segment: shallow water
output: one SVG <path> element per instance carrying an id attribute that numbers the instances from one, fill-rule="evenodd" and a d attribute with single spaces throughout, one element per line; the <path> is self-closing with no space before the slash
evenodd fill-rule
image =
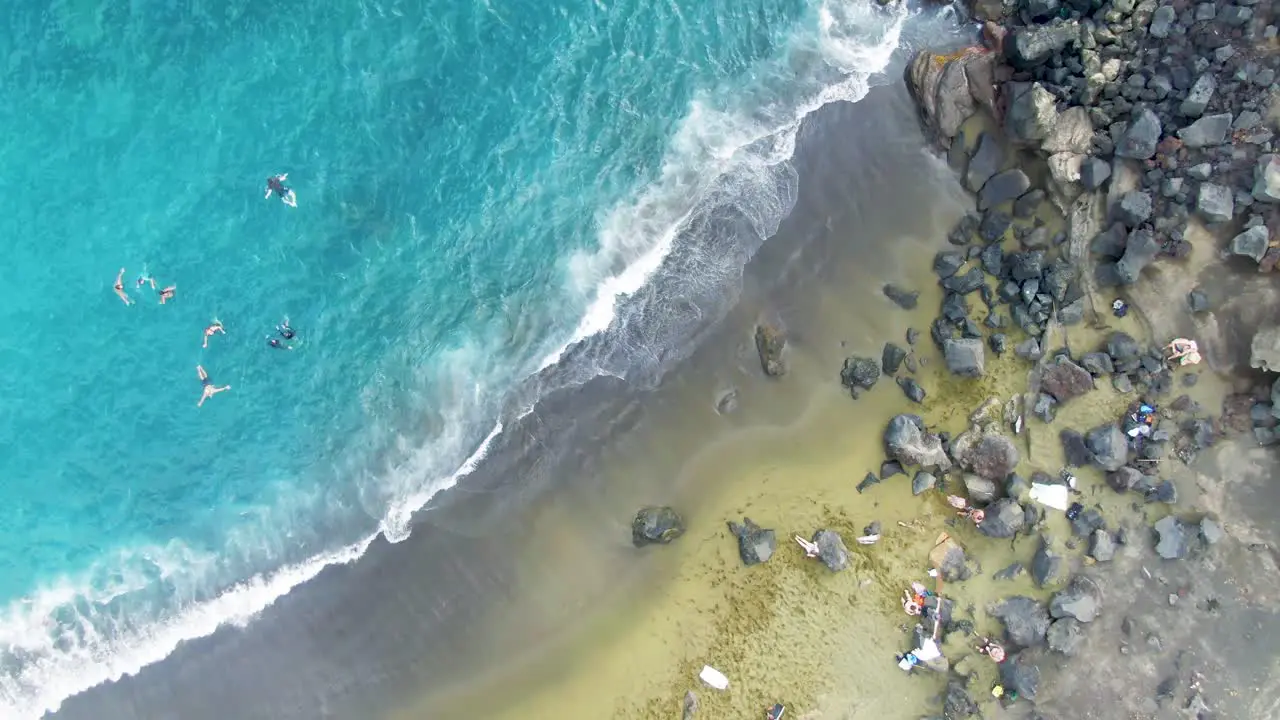
<path id="1" fill-rule="evenodd" d="M 449 5 L 407 1 L 311 7 L 306 15 L 243 2 L 149 8 L 121 3 L 60 2 L 9 7 L 0 36 L 12 100 L 0 114 L 10 211 L 0 222 L 14 241 L 0 314 L 10 412 L 0 416 L 7 503 L 0 513 L 9 540 L 0 554 L 0 705 L 16 716 L 36 715 L 76 692 L 156 662 L 187 640 L 245 622 L 328 565 L 352 563 L 381 535 L 403 541 L 415 509 L 474 468 L 491 442 L 520 446 L 499 431 L 598 375 L 651 387 L 733 303 L 739 271 L 795 203 L 797 172 L 790 162 L 800 118 L 828 101 L 859 98 L 896 43 L 902 18 L 859 2 L 763 2 L 747 5 Z M 296 211 L 261 196 L 263 179 L 285 171 L 300 203 Z M 295 351 L 271 350 L 264 339 L 286 315 L 299 332 Z M 198 408 L 197 363 L 232 389 Z M 524 503 L 524 491 L 509 487 L 485 512 Z M 200 349 L 200 331 L 216 316 L 228 330 Z M 162 307 L 143 273 L 177 291 Z M 110 293 L 121 265 L 132 308 Z"/>

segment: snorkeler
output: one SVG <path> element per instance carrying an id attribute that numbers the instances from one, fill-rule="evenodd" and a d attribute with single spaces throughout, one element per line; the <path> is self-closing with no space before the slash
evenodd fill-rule
<path id="1" fill-rule="evenodd" d="M 159 300 L 161 304 L 164 304 L 175 295 L 176 285 L 171 285 L 161 290 L 159 296 Z"/>
<path id="2" fill-rule="evenodd" d="M 124 289 L 123 280 L 123 276 L 125 272 L 125 268 L 121 268 L 113 287 L 114 292 L 118 295 L 127 306 L 133 304 L 134 301 L 128 296 Z"/>
<path id="3" fill-rule="evenodd" d="M 283 184 L 288 176 L 287 172 L 279 175 L 269 177 L 267 180 L 265 199 L 269 198 L 273 192 L 279 195 L 282 201 L 289 206 L 296 208 L 296 195 L 293 190 L 287 187 Z"/>
<path id="4" fill-rule="evenodd" d="M 145 265 L 142 272 L 136 279 L 136 288 L 142 288 L 144 284 L 149 282 L 153 290 L 156 289 L 156 284 L 154 276 L 150 275 Z"/>
<path id="5" fill-rule="evenodd" d="M 215 318 L 212 323 L 212 324 L 205 328 L 204 333 L 203 343 L 202 347 L 207 348 L 209 339 L 214 333 L 221 333 L 225 335 L 225 331 L 221 322 Z"/>
<path id="6" fill-rule="evenodd" d="M 212 384 L 207 373 L 201 365 L 197 365 L 197 372 L 203 386 L 202 396 L 198 402 L 198 407 L 202 406 L 203 402 L 218 393 L 231 389 L 230 385 L 218 387 Z"/>
<path id="7" fill-rule="evenodd" d="M 268 345 L 275 349 L 280 349 L 293 350 L 292 346 L 281 343 L 278 339 L 268 336 L 267 335 Z"/>
<path id="8" fill-rule="evenodd" d="M 294 338 L 296 334 L 293 328 L 290 327 L 289 320 L 286 315 L 282 324 L 277 326 L 277 330 L 280 335 L 287 340 L 290 340 Z"/>

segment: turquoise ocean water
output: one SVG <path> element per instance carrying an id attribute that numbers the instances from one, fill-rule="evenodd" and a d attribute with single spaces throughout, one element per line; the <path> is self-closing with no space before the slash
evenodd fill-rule
<path id="1" fill-rule="evenodd" d="M 610 330 L 620 301 L 660 273 L 672 250 L 696 254 L 698 244 L 674 242 L 697 214 L 727 202 L 752 215 L 760 243 L 788 211 L 795 180 L 787 165 L 799 119 L 827 101 L 859 99 L 896 44 L 902 19 L 859 0 L 452 2 L 425 0 L 301 3 L 194 0 L 166 3 L 65 0 L 7 4 L 0 14 L 0 50 L 6 102 L 0 105 L 0 223 L 8 281 L 0 289 L 0 709 L 5 717 L 37 716 L 73 693 L 162 659 L 179 641 L 242 622 L 330 562 L 355 562 L 374 534 L 403 539 L 412 513 L 437 490 L 465 479 L 509 414 L 537 399 L 510 394 L 523 379 L 558 360 L 567 343 Z M 263 199 L 264 180 L 287 171 L 299 208 Z M 286 315 L 298 332 L 292 352 L 268 347 L 266 337 Z M 197 364 L 231 389 L 198 406 Z M 177 291 L 166 305 L 134 280 L 144 271 Z M 725 278 L 738 272 L 709 258 L 685 266 Z M 135 305 L 126 307 L 110 290 L 120 266 Z M 227 330 L 201 349 L 202 329 L 216 316 Z M 627 348 L 652 358 L 666 348 Z"/>

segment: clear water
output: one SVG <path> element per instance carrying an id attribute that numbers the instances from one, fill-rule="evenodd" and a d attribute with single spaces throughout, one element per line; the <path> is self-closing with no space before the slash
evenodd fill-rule
<path id="1" fill-rule="evenodd" d="M 697 211 L 728 196 L 759 214 L 765 234 L 790 208 L 771 175 L 784 171 L 799 118 L 826 101 L 859 98 L 895 43 L 901 21 L 859 0 L 532 2 L 404 0 L 294 4 L 215 0 L 170 3 L 64 0 L 7 4 L 0 14 L 5 103 L 0 103 L 0 221 L 8 280 L 0 292 L 0 707 L 6 717 L 38 715 L 74 692 L 163 658 L 183 638 L 207 634 L 223 622 L 242 622 L 328 562 L 354 561 L 375 532 L 402 539 L 412 511 L 478 461 L 512 386 L 558 357 L 568 342 L 609 329 L 617 301 L 660 272 L 675 232 Z M 262 197 L 266 176 L 288 171 L 298 209 Z M 286 315 L 298 332 L 293 351 L 271 349 L 265 339 Z M 198 363 L 230 389 L 199 407 Z M 134 281 L 144 270 L 177 292 L 167 305 Z M 120 266 L 135 306 L 125 306 L 110 288 Z M 216 316 L 227 328 L 202 350 L 202 329 Z"/>

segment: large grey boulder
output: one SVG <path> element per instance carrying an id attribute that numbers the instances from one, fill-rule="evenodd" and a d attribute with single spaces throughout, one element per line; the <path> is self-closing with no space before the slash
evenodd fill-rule
<path id="1" fill-rule="evenodd" d="M 1048 138 L 1054 131 L 1059 118 L 1054 97 L 1038 83 L 1034 83 L 1013 98 L 1005 115 L 1005 125 L 1007 133 L 1012 140 L 1025 144 L 1036 145 Z"/>
<path id="2" fill-rule="evenodd" d="M 1197 118 L 1201 116 L 1206 108 L 1216 89 L 1216 81 L 1212 73 L 1206 73 L 1198 77 L 1179 108 L 1180 114 L 1186 117 Z"/>
<path id="3" fill-rule="evenodd" d="M 1266 226 L 1254 226 L 1235 236 L 1231 243 L 1231 252 L 1235 255 L 1248 257 L 1260 263 L 1268 248 L 1269 234 Z"/>
<path id="4" fill-rule="evenodd" d="M 849 553 L 840 535 L 835 530 L 821 529 L 814 534 L 811 541 L 819 547 L 819 559 L 833 572 L 838 572 L 847 568 L 849 564 Z"/>
<path id="5" fill-rule="evenodd" d="M 1175 516 L 1169 515 L 1154 524 L 1154 528 L 1158 536 L 1156 551 L 1159 556 L 1165 559 L 1180 559 L 1186 556 L 1189 550 L 1188 532 L 1183 522 Z"/>
<path id="6" fill-rule="evenodd" d="M 1093 127 L 1086 108 L 1077 105 L 1057 114 L 1055 122 L 1052 123 L 1047 136 L 1041 145 L 1043 151 L 1050 154 L 1066 152 L 1076 154 L 1087 154 L 1092 150 Z"/>
<path id="7" fill-rule="evenodd" d="M 1255 200 L 1267 203 L 1280 203 L 1280 155 L 1272 154 L 1267 154 L 1260 157 L 1255 168 L 1255 178 L 1252 193 Z"/>
<path id="8" fill-rule="evenodd" d="M 1051 619 L 1047 610 L 1043 604 L 1031 598 L 1023 596 L 1014 596 L 988 607 L 988 614 L 1000 621 L 1005 626 L 1005 639 L 1010 644 L 1019 647 L 1034 647 L 1043 644 L 1051 623 Z"/>
<path id="9" fill-rule="evenodd" d="M 1234 201 L 1230 188 L 1218 184 L 1205 182 L 1200 185 L 1196 202 L 1196 209 L 1199 215 L 1209 222 L 1214 223 L 1228 222 L 1232 219 L 1234 212 Z"/>
<path id="10" fill-rule="evenodd" d="M 761 324 L 756 327 L 755 341 L 762 368 L 766 375 L 773 377 L 780 377 L 786 373 L 787 369 L 784 355 L 786 344 L 786 334 L 779 328 L 769 324 Z"/>
<path id="11" fill-rule="evenodd" d="M 1116 265 L 1116 276 L 1121 284 L 1134 284 L 1139 278 L 1142 270 L 1157 257 L 1161 249 L 1160 245 L 1152 231 L 1144 227 L 1136 229 L 1129 235 L 1123 255 Z"/>
<path id="12" fill-rule="evenodd" d="M 992 133 L 983 132 L 979 136 L 974 152 L 970 160 L 964 176 L 964 183 L 967 189 L 975 193 L 979 192 L 991 177 L 999 172 L 1005 161 L 1004 149 L 998 136 Z"/>
<path id="13" fill-rule="evenodd" d="M 1251 367 L 1270 372 L 1280 372 L 1280 326 L 1273 325 L 1261 329 L 1256 332 L 1251 343 Z"/>
<path id="14" fill-rule="evenodd" d="M 1079 41 L 1080 32 L 1078 23 L 1073 20 L 1046 26 L 1017 27 L 1012 29 L 1005 38 L 1003 46 L 1008 63 L 1017 69 L 1031 69 L 1047 61 L 1055 54 L 1060 52 Z"/>
<path id="15" fill-rule="evenodd" d="M 749 518 L 744 518 L 744 522 L 740 524 L 730 521 L 728 525 L 729 531 L 738 538 L 740 558 L 747 567 L 768 561 L 776 549 L 776 538 L 774 530 L 761 528 Z"/>
<path id="16" fill-rule="evenodd" d="M 992 107 L 994 103 L 993 76 L 994 58 L 985 53 L 966 53 L 956 57 L 949 57 L 922 50 L 910 61 L 906 75 L 909 90 L 915 99 L 926 128 L 940 140 L 943 146 L 948 146 L 965 120 L 976 112 L 979 106 Z"/>
<path id="17" fill-rule="evenodd" d="M 1106 424 L 1094 428 L 1088 431 L 1085 436 L 1085 443 L 1088 449 L 1092 454 L 1094 464 L 1104 470 L 1109 471 L 1114 471 L 1125 465 L 1128 459 L 1128 451 L 1127 438 L 1120 428 L 1114 424 Z"/>
<path id="18" fill-rule="evenodd" d="M 1059 592 L 1052 598 L 1049 608 L 1050 615 L 1055 618 L 1073 617 L 1081 622 L 1088 623 L 1095 619 L 1100 611 L 1102 596 L 1101 590 L 1097 583 L 1088 577 L 1077 575 L 1072 578 L 1065 589 Z"/>
<path id="19" fill-rule="evenodd" d="M 984 352 L 984 346 L 982 340 L 977 338 L 962 338 L 960 339 L 947 339 L 943 344 L 944 360 L 949 371 L 954 374 L 965 377 L 980 377 L 985 373 Z"/>
<path id="20" fill-rule="evenodd" d="M 1014 470 L 1020 459 L 1016 445 L 1006 437 L 997 433 L 982 433 L 976 430 L 969 430 L 954 439 L 952 446 L 952 454 L 957 463 L 963 468 L 980 477 L 995 481 L 1002 481 Z"/>
<path id="21" fill-rule="evenodd" d="M 632 527 L 633 544 L 638 548 L 650 544 L 666 544 L 677 538 L 685 532 L 685 526 L 683 520 L 677 512 L 670 507 L 662 506 L 649 506 L 640 509 L 633 520 Z"/>
<path id="22" fill-rule="evenodd" d="M 1123 224 L 1128 228 L 1133 228 L 1137 227 L 1150 218 L 1153 208 L 1153 202 L 1150 194 L 1139 190 L 1135 190 L 1124 194 L 1116 205 L 1113 212 L 1115 219 Z"/>
<path id="23" fill-rule="evenodd" d="M 1068 357 L 1058 356 L 1054 362 L 1044 369 L 1041 375 L 1041 387 L 1043 391 L 1048 393 L 1060 403 L 1064 403 L 1074 398 L 1087 393 L 1093 389 L 1093 377 L 1088 371 L 1073 362 Z"/>
<path id="24" fill-rule="evenodd" d="M 926 431 L 922 420 L 918 416 L 901 414 L 891 419 L 884 433 L 886 452 L 889 457 L 898 461 L 904 466 L 916 466 L 933 469 L 944 472 L 951 468 L 952 463 L 945 450 L 939 437 Z"/>
<path id="25" fill-rule="evenodd" d="M 1084 638 L 1081 623 L 1073 617 L 1064 617 L 1053 622 L 1048 631 L 1046 636 L 1048 647 L 1052 650 L 1069 656 L 1075 654 L 1083 643 Z"/>
<path id="26" fill-rule="evenodd" d="M 1015 692 L 1018 697 L 1032 703 L 1036 701 L 1041 674 L 1039 668 L 1034 662 L 1035 656 L 1024 651 L 1013 655 L 998 666 L 1001 682 L 1008 691 Z"/>
<path id="27" fill-rule="evenodd" d="M 1190 125 L 1178 131 L 1178 136 L 1187 148 L 1198 148 L 1223 144 L 1232 124 L 1232 117 L 1230 113 L 1223 113 L 1203 117 Z"/>
<path id="28" fill-rule="evenodd" d="M 1161 124 L 1159 118 L 1150 110 L 1145 107 L 1132 115 L 1129 124 L 1124 133 L 1116 144 L 1115 155 L 1119 157 L 1142 160 L 1150 159 L 1155 155 L 1161 134 Z"/>
<path id="29" fill-rule="evenodd" d="M 1033 555 L 1030 567 L 1030 574 L 1038 586 L 1043 587 L 1059 582 L 1063 573 L 1065 564 L 1062 556 L 1056 551 L 1050 538 L 1042 536 L 1036 551 Z"/>
<path id="30" fill-rule="evenodd" d="M 1024 508 L 1015 500 L 1011 498 L 1003 498 L 995 502 L 985 510 L 985 518 L 977 527 L 978 531 L 984 535 L 995 538 L 1013 538 L 1025 525 Z"/>
<path id="31" fill-rule="evenodd" d="M 980 192 L 978 206 L 979 210 L 985 210 L 1015 199 L 1027 191 L 1031 185 L 1030 179 L 1020 168 L 1013 168 L 999 173 L 991 177 L 985 184 Z"/>

